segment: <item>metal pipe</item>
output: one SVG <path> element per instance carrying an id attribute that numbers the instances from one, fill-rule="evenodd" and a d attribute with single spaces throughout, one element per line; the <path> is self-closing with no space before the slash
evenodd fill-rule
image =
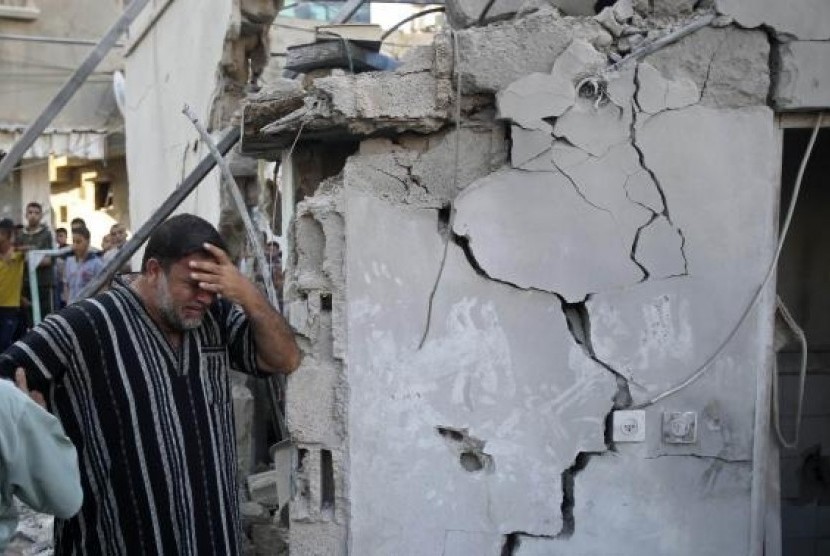
<path id="1" fill-rule="evenodd" d="M 30 35 L 4 34 L 0 34 L 0 40 L 42 43 L 93 46 L 97 45 L 99 41 L 92 39 L 67 38 Z M 124 46 L 123 43 L 116 43 L 112 46 L 120 48 Z"/>

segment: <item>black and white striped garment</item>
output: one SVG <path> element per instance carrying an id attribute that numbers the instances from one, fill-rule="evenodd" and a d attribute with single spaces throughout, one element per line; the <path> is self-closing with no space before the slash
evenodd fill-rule
<path id="1" fill-rule="evenodd" d="M 17 365 L 26 367 L 31 387 L 47 390 L 50 406 L 77 447 L 85 500 L 80 513 L 70 520 L 55 520 L 56 556 L 73 555 L 236 555 L 240 549 L 236 451 L 228 368 L 255 374 L 256 368 L 253 336 L 245 313 L 225 300 L 217 300 L 206 314 L 202 326 L 185 334 L 180 351 L 175 352 L 133 291 L 122 285 L 94 298 L 77 303 L 51 316 L 1 356 L 5 372 Z"/>

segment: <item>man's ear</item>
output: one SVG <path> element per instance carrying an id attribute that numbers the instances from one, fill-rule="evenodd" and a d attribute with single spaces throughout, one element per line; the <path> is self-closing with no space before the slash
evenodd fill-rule
<path id="1" fill-rule="evenodd" d="M 153 258 L 147 259 L 145 270 L 145 274 L 150 282 L 154 282 L 159 279 L 163 272 L 163 270 L 158 260 Z"/>

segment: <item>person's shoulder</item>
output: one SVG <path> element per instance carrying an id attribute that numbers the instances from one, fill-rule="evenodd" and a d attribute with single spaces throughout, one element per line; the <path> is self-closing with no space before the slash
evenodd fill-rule
<path id="1" fill-rule="evenodd" d="M 0 379 L 0 421 L 6 422 L 15 420 L 22 410 L 28 398 L 13 382 L 7 379 Z M 10 425 L 13 423 L 6 423 Z"/>

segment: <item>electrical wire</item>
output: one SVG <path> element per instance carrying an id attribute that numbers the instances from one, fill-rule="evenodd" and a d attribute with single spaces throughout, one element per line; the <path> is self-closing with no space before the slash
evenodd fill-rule
<path id="1" fill-rule="evenodd" d="M 382 34 L 380 38 L 381 43 L 392 34 L 405 24 L 411 21 L 429 14 L 445 12 L 446 10 L 444 6 L 439 6 L 420 11 L 401 20 L 396 23 Z"/>
<path id="2" fill-rule="evenodd" d="M 799 195 L 805 169 L 810 159 L 813 149 L 822 121 L 822 113 L 818 113 L 813 131 L 800 165 L 794 186 L 792 198 L 783 224 L 775 253 L 763 280 L 736 324 L 718 347 L 694 373 L 678 384 L 653 397 L 646 402 L 636 405 L 631 409 L 641 409 L 654 404 L 684 389 L 702 377 L 709 371 L 714 360 L 721 354 L 737 333 L 758 301 L 774 273 L 787 235 Z"/>
<path id="3" fill-rule="evenodd" d="M 452 30 L 453 42 L 453 53 L 454 65 L 453 70 L 456 78 L 455 121 L 455 129 L 453 181 L 454 191 L 458 192 L 458 181 L 460 162 L 460 134 L 462 111 L 461 107 L 462 97 L 459 45 L 457 32 Z M 429 294 L 425 327 L 417 349 L 422 349 L 428 336 L 431 325 L 434 301 L 446 264 L 448 256 L 449 246 L 452 236 L 455 217 L 455 212 L 452 199 L 449 204 L 450 215 L 444 243 L 442 256 L 437 276 Z"/>
<path id="4" fill-rule="evenodd" d="M 787 449 L 796 449 L 799 443 L 800 429 L 801 424 L 807 367 L 808 347 L 805 333 L 792 316 L 779 295 L 776 300 L 776 309 L 787 325 L 799 340 L 800 350 L 800 356 L 799 385 L 796 412 L 794 437 L 792 441 L 786 440 L 781 430 L 780 413 L 780 403 L 778 389 L 778 382 L 779 378 L 777 358 L 773 361 L 773 379 L 772 388 L 773 420 L 775 432 L 781 446 Z"/>

